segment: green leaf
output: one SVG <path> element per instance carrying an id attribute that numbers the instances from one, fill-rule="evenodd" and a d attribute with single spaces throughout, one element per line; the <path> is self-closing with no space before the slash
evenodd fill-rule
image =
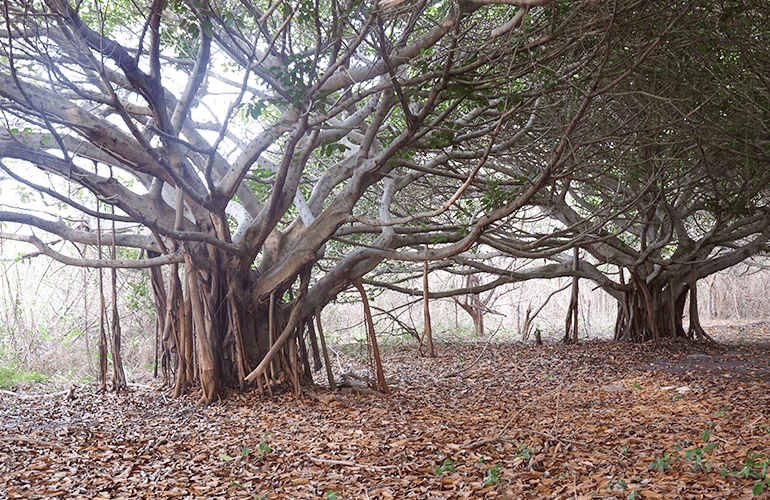
<path id="1" fill-rule="evenodd" d="M 752 488 L 752 494 L 755 496 L 760 495 L 763 491 L 765 486 L 764 481 L 757 481 Z"/>
<path id="2" fill-rule="evenodd" d="M 218 455 L 220 459 L 227 461 L 232 461 L 235 459 L 223 453 L 221 453 Z"/>
<path id="3" fill-rule="evenodd" d="M 201 27 L 206 37 L 213 37 L 213 26 L 210 20 L 204 19 L 201 23 Z"/>

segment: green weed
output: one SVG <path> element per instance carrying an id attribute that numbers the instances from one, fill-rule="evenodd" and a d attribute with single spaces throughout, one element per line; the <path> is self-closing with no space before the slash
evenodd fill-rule
<path id="1" fill-rule="evenodd" d="M 662 457 L 652 461 L 649 465 L 649 468 L 657 470 L 660 472 L 663 472 L 672 467 L 678 458 L 674 453 L 670 452 L 666 452 Z"/>
<path id="2" fill-rule="evenodd" d="M 517 449 L 514 453 L 515 456 L 528 460 L 532 457 L 536 450 L 533 448 L 528 447 L 524 444 L 520 444 Z"/>
<path id="3" fill-rule="evenodd" d="M 265 455 L 271 452 L 271 447 L 266 443 L 266 438 L 270 436 L 270 431 L 265 431 L 262 438 L 259 443 L 257 447 L 257 456 L 252 464 L 256 465 L 263 459 Z M 248 451 L 245 447 L 244 449 Z"/>
<path id="4" fill-rule="evenodd" d="M 709 471 L 713 470 L 712 461 L 708 459 L 708 454 L 717 447 L 717 442 L 709 443 L 713 421 L 702 434 L 701 440 L 706 446 L 695 446 L 685 441 L 678 445 L 671 446 L 677 452 L 684 451 L 684 460 L 690 460 L 692 471 L 695 472 L 699 470 Z M 662 457 L 652 461 L 649 465 L 650 468 L 663 472 L 673 466 L 676 461 L 683 458 L 678 453 L 672 452 L 666 452 Z"/>
<path id="5" fill-rule="evenodd" d="M 435 468 L 434 471 L 435 475 L 438 476 L 442 475 L 445 472 L 452 473 L 456 472 L 456 468 L 454 466 L 454 462 L 448 458 L 444 460 L 443 465 Z"/>
<path id="6" fill-rule="evenodd" d="M 610 492 L 614 490 L 616 486 L 618 486 L 624 489 L 628 489 L 628 485 L 625 481 L 621 480 L 612 480 L 607 483 L 607 488 Z"/>
<path id="7" fill-rule="evenodd" d="M 621 479 L 622 480 L 614 480 L 607 483 L 607 489 L 613 493 L 617 486 L 624 490 L 629 489 L 629 485 L 625 481 Z M 631 490 L 628 496 L 628 500 L 637 500 L 641 498 L 641 487 L 637 487 L 636 489 Z M 632 482 L 637 482 L 640 480 L 637 478 L 632 480 Z"/>
<path id="8" fill-rule="evenodd" d="M 13 390 L 21 388 L 28 388 L 38 383 L 44 383 L 50 380 L 48 377 L 37 371 L 29 371 L 13 366 L 0 366 L 0 388 L 6 390 Z"/>
<path id="9" fill-rule="evenodd" d="M 717 442 L 711 443 L 708 442 L 711 436 L 711 430 L 713 423 L 709 423 L 708 427 L 701 436 L 701 442 L 706 443 L 705 447 L 696 447 L 686 451 L 685 455 L 685 459 L 691 460 L 692 464 L 692 470 L 695 471 L 702 469 L 709 472 L 712 468 L 710 460 L 704 460 L 706 454 L 713 450 L 717 446 Z"/>
<path id="10" fill-rule="evenodd" d="M 753 452 L 749 452 L 747 458 L 745 459 L 744 466 L 737 475 L 746 479 L 751 478 L 758 479 L 752 487 L 752 494 L 755 496 L 762 494 L 766 487 L 770 488 L 770 478 L 767 474 L 770 466 L 770 458 L 763 459 L 763 455 Z"/>
<path id="11" fill-rule="evenodd" d="M 499 464 L 495 464 L 489 469 L 488 469 L 484 483 L 484 485 L 496 485 L 500 484 L 502 474 L 501 471 L 501 467 Z"/>

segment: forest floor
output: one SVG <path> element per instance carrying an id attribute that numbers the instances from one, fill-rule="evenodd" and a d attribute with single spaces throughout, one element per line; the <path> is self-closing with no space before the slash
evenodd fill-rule
<path id="1" fill-rule="evenodd" d="M 205 408 L 196 408 L 194 396 L 171 400 L 164 389 L 135 385 L 132 394 L 98 394 L 82 387 L 71 400 L 62 395 L 0 393 L 0 498 L 280 498 L 357 499 L 551 498 L 555 499 L 770 498 L 770 328 L 764 324 L 709 329 L 720 345 L 669 343 L 661 347 L 591 341 L 568 347 L 562 344 L 480 343 L 440 344 L 436 358 L 416 357 L 412 343 L 384 352 L 386 377 L 393 394 L 387 397 L 314 387 L 299 398 L 289 393 L 262 400 L 254 394 L 236 395 Z M 368 370 L 357 345 L 338 350 L 336 366 L 365 375 Z"/>

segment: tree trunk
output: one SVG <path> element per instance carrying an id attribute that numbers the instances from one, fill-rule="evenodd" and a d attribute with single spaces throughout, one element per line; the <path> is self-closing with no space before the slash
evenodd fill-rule
<path id="1" fill-rule="evenodd" d="M 371 380 L 372 388 L 386 394 L 390 394 L 390 391 L 386 383 L 376 336 L 368 300 L 361 279 L 359 278 L 352 282 L 361 295 L 367 329 L 372 353 L 372 357 L 375 364 L 375 370 L 376 384 Z"/>
<path id="2" fill-rule="evenodd" d="M 111 271 L 112 295 L 112 318 L 111 329 L 112 339 L 113 377 L 113 389 L 117 392 L 127 391 L 128 387 L 122 362 L 121 343 L 121 331 L 119 315 L 117 303 L 117 270 L 113 268 Z"/>
<path id="3" fill-rule="evenodd" d="M 424 325 L 423 335 L 420 341 L 418 349 L 418 353 L 420 352 L 424 339 L 426 343 L 428 351 L 428 355 L 432 358 L 436 356 L 433 342 L 430 313 L 429 300 L 428 268 L 428 263 L 426 260 L 423 264 L 423 291 Z"/>
<path id="4" fill-rule="evenodd" d="M 118 309 L 117 286 L 117 269 L 111 268 L 112 320 L 111 326 L 112 340 L 113 376 L 113 388 L 116 392 L 127 391 L 128 387 L 122 362 L 121 343 L 121 331 L 119 314 Z M 115 235 L 116 233 L 115 222 L 113 219 L 112 224 L 112 235 L 111 258 L 117 259 Z M 111 212 L 114 214 L 114 205 Z"/>
<path id="5" fill-rule="evenodd" d="M 569 344 L 577 344 L 578 340 L 578 326 L 579 286 L 579 277 L 573 275 L 571 297 L 567 312 L 565 324 L 565 335 L 562 342 Z M 576 246 L 573 250 L 573 262 L 572 271 L 577 272 L 579 268 L 579 250 Z"/>
<path id="6" fill-rule="evenodd" d="M 105 392 L 107 388 L 107 375 L 108 361 L 107 354 L 106 317 L 106 303 L 104 293 L 103 269 L 99 267 L 98 272 L 99 294 L 99 307 L 100 311 L 99 328 L 99 342 L 98 346 L 100 374 L 100 392 Z M 97 217 L 97 255 L 100 260 L 102 257 L 101 233 L 100 217 Z M 99 202 L 97 199 L 97 215 L 99 212 Z"/>
<path id="7" fill-rule="evenodd" d="M 657 343 L 664 338 L 690 338 L 683 327 L 684 308 L 689 287 L 683 284 L 683 280 L 672 278 L 668 280 L 655 280 L 648 284 L 643 278 L 633 276 L 633 281 L 629 284 L 632 288 L 624 293 L 623 300 L 618 307 L 618 315 L 615 328 L 615 340 L 630 342 L 644 342 L 653 341 Z"/>
<path id="8" fill-rule="evenodd" d="M 467 313 L 471 316 L 474 327 L 474 335 L 483 336 L 485 332 L 484 320 L 484 316 L 487 311 L 487 304 L 492 298 L 492 294 L 483 301 L 478 293 L 468 293 L 462 302 L 456 297 L 453 298 L 456 305 L 458 305 Z M 469 274 L 465 280 L 465 286 L 469 288 L 480 285 L 479 277 L 475 274 Z"/>
<path id="9" fill-rule="evenodd" d="M 327 377 L 332 391 L 337 391 L 337 386 L 334 378 L 329 356 L 328 353 L 322 324 L 321 320 L 320 311 L 315 314 L 315 317 L 317 325 L 323 353 L 324 361 L 327 373 Z"/>
<path id="10" fill-rule="evenodd" d="M 300 274 L 300 287 L 295 299 L 283 304 L 275 297 L 285 297 L 291 290 L 291 283 L 273 291 L 269 300 L 254 302 L 252 293 L 258 281 L 256 272 L 241 273 L 238 260 L 212 245 L 187 243 L 181 250 L 185 255 L 183 286 L 178 265 L 169 266 L 169 285 L 164 286 L 157 272 L 154 276 L 153 288 L 160 311 L 164 311 L 162 345 L 162 357 L 176 362 L 175 398 L 187 392 L 192 385 L 199 384 L 200 392 L 198 405 L 206 405 L 226 396 L 231 389 L 247 390 L 253 383 L 272 394 L 275 386 L 298 388 L 299 383 L 310 383 L 312 376 L 309 357 L 318 350 L 313 334 L 309 349 L 301 336 L 305 323 L 313 318 L 303 318 L 302 311 L 310 276 L 308 271 Z"/>
<path id="11" fill-rule="evenodd" d="M 697 282 L 694 281 L 691 285 L 689 295 L 690 300 L 689 309 L 690 322 L 689 325 L 688 336 L 692 339 L 696 339 L 699 341 L 713 341 L 713 339 L 705 332 L 700 323 L 698 304 L 697 287 Z"/>
<path id="12" fill-rule="evenodd" d="M 170 359 L 167 340 L 164 335 L 165 331 L 167 308 L 167 301 L 166 287 L 163 278 L 163 272 L 160 267 L 152 267 L 150 270 L 150 279 L 153 292 L 156 320 L 155 360 L 154 377 L 158 378 L 158 369 L 160 368 L 163 374 L 163 384 L 164 386 L 170 383 Z M 153 258 L 161 255 L 155 252 L 147 252 L 147 258 Z"/>

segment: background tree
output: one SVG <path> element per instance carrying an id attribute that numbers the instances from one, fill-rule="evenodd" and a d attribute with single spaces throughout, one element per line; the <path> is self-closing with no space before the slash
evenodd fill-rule
<path id="1" fill-rule="evenodd" d="M 560 252 L 568 240 L 587 250 L 590 258 L 579 263 L 579 275 L 591 278 L 620 301 L 615 337 L 619 340 L 644 341 L 668 337 L 705 338 L 697 313 L 697 281 L 765 250 L 770 237 L 767 204 L 770 158 L 767 132 L 770 126 L 770 87 L 766 68 L 770 58 L 767 25 L 770 14 L 766 2 L 719 3 L 707 2 L 681 16 L 661 43 L 661 50 L 650 53 L 641 64 L 632 66 L 633 76 L 619 83 L 614 90 L 596 98 L 592 123 L 584 120 L 572 138 L 571 172 L 556 182 L 550 195 L 537 197 L 538 216 L 556 221 L 559 230 L 547 234 L 554 258 L 564 266 L 572 260 Z M 517 238 L 504 234 L 489 235 L 489 244 L 519 256 L 545 237 L 530 224 Z M 628 31 L 616 56 L 619 63 L 648 39 L 653 22 Z M 690 330 L 683 329 L 684 307 L 690 298 Z"/>

